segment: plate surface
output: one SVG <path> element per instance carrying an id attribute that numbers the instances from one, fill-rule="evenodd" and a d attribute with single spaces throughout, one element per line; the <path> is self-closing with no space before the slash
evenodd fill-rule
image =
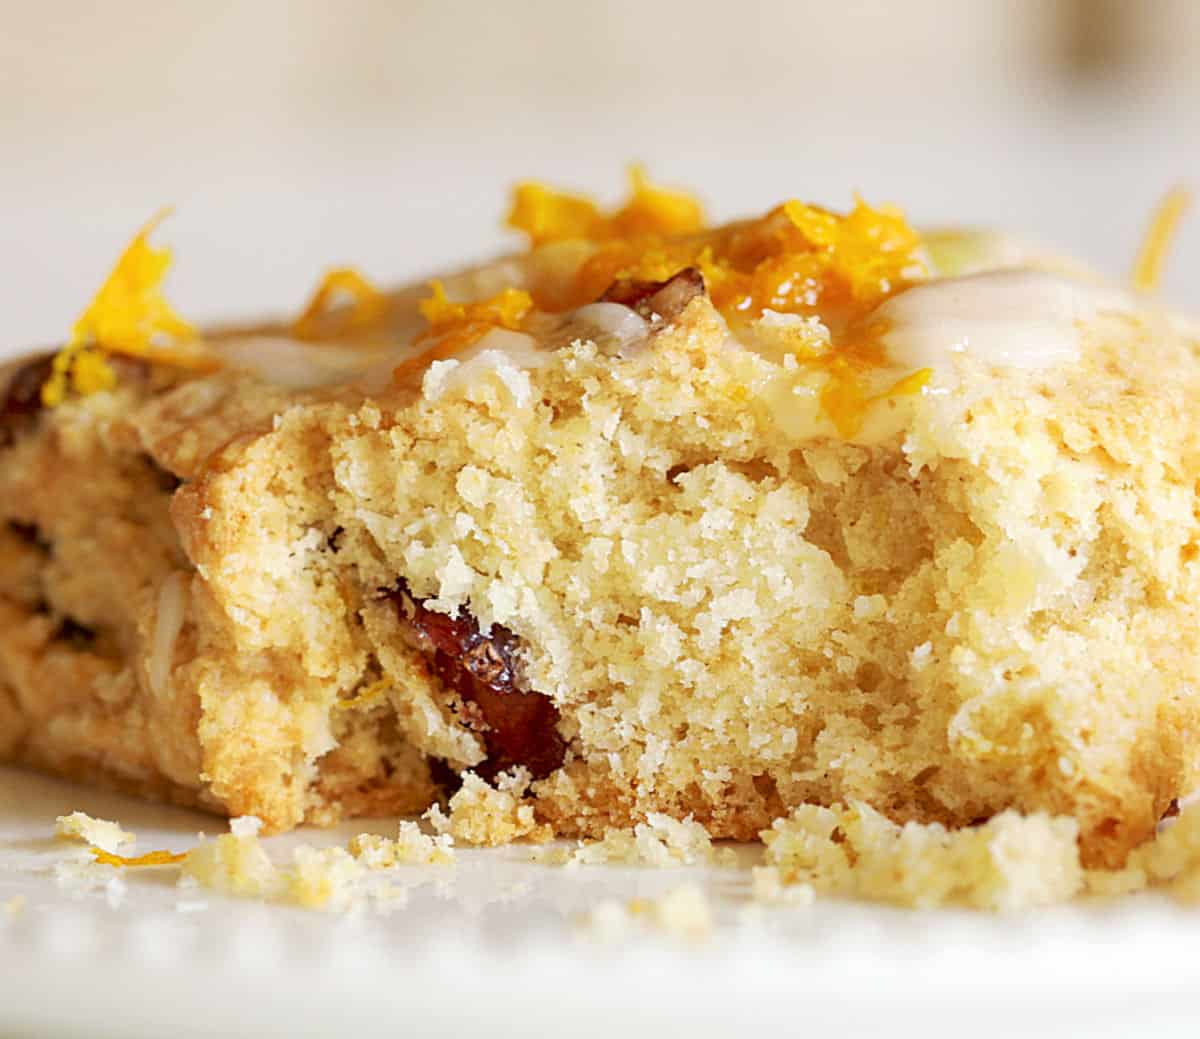
<path id="1" fill-rule="evenodd" d="M 738 1035 L 765 1028 L 812 1034 L 991 1035 L 1195 1035 L 1200 914 L 1152 896 L 1010 916 L 949 912 L 917 913 L 823 900 L 809 907 L 758 906 L 751 900 L 747 869 L 589 867 L 566 869 L 530 862 L 530 849 L 460 850 L 454 867 L 397 867 L 390 878 L 407 896 L 346 914 L 314 912 L 178 889 L 173 868 L 121 872 L 121 883 L 83 889 L 59 879 L 54 866 L 82 852 L 53 838 L 54 817 L 76 809 L 120 822 L 139 836 L 138 850 L 192 847 L 198 831 L 222 832 L 222 820 L 130 800 L 11 769 L 0 769 L 0 904 L 22 895 L 22 911 L 0 914 L 0 1034 L 81 1036 L 448 1035 L 510 1036 L 540 1034 L 660 1036 L 686 1028 L 689 1036 Z M 683 883 L 697 883 L 706 891 L 716 923 L 708 939 L 694 943 L 635 919 L 621 935 L 604 942 L 583 921 L 602 902 L 658 897 Z M 365 830 L 387 833 L 392 824 L 352 823 L 331 831 L 311 831 L 265 840 L 273 857 L 282 863 L 296 843 L 333 844 Z"/>

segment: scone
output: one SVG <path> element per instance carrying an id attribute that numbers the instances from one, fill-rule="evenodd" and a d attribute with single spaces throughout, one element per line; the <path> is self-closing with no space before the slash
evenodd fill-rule
<path id="1" fill-rule="evenodd" d="M 790 201 L 755 219 L 706 229 L 697 203 L 636 178 L 629 202 L 613 214 L 531 183 L 518 189 L 511 222 L 531 238 L 526 252 L 416 288 L 379 295 L 351 271 L 338 272 L 297 323 L 191 335 L 156 291 L 167 259 L 139 236 L 63 351 L 13 367 L 0 411 L 0 749 L 7 758 L 233 814 L 254 813 L 276 830 L 350 814 L 418 811 L 466 773 L 520 792 L 554 834 L 595 836 L 658 812 L 702 822 L 713 836 L 750 839 L 797 805 L 863 801 L 891 818 L 970 826 L 1009 808 L 1075 817 L 1085 862 L 1116 866 L 1196 780 L 1200 669 L 1196 602 L 1200 596 L 1200 342 L 1194 329 L 1141 296 L 993 236 L 917 235 L 898 212 L 858 202 L 846 216 Z"/>

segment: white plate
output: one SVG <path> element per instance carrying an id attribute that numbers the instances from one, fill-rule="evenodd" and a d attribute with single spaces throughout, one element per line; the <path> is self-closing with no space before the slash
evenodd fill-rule
<path id="1" fill-rule="evenodd" d="M 1200 915 L 1155 897 L 1001 917 L 957 912 L 915 913 L 825 900 L 806 908 L 755 906 L 746 870 L 589 867 L 573 870 L 532 864 L 529 849 L 461 850 L 455 867 L 398 867 L 396 881 L 412 890 L 404 908 L 336 916 L 176 889 L 175 870 L 121 871 L 128 890 L 118 900 L 102 887 L 85 893 L 59 887 L 53 864 L 79 852 L 52 838 L 55 816 L 77 809 L 118 821 L 139 835 L 138 850 L 191 847 L 198 831 L 222 832 L 221 820 L 89 790 L 11 769 L 0 769 L 0 903 L 24 895 L 25 909 L 11 918 L 0 912 L 0 1034 L 178 1038 L 196 1035 L 459 1035 L 485 1037 L 541 1035 L 741 1035 L 770 1028 L 811 1035 L 1191 1035 L 1196 1033 Z M 620 940 L 601 944 L 579 921 L 604 899 L 653 898 L 689 880 L 705 887 L 717 924 L 709 940 L 697 945 L 639 923 Z M 357 825 L 266 840 L 280 862 L 296 842 L 335 843 L 367 828 L 385 833 L 393 824 Z"/>

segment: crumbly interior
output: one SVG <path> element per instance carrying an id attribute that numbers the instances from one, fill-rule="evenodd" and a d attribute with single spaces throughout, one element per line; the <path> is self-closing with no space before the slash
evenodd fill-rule
<path id="1" fill-rule="evenodd" d="M 792 805 L 862 799 L 894 818 L 964 825 L 1010 808 L 1075 817 L 1089 862 L 1118 863 L 1188 786 L 1194 766 L 1196 543 L 1194 468 L 1197 363 L 1191 347 L 1130 322 L 1095 330 L 1084 365 L 1050 372 L 971 375 L 953 399 L 891 402 L 912 409 L 900 432 L 871 445 L 830 438 L 798 443 L 781 428 L 771 403 L 780 374 L 756 353 L 725 349 L 712 312 L 700 300 L 640 363 L 615 364 L 581 343 L 534 376 L 530 402 L 522 407 L 499 379 L 484 381 L 457 400 L 422 400 L 396 419 L 368 404 L 332 437 L 333 499 L 347 548 L 369 584 L 385 587 L 396 573 L 449 611 L 467 603 L 483 624 L 504 624 L 526 641 L 530 685 L 556 700 L 572 747 L 565 767 L 534 787 L 539 809 L 559 832 L 597 835 L 656 810 L 699 818 L 715 836 L 751 837 Z M 438 705 L 438 694 L 401 653 L 380 655 L 397 677 L 392 699 L 413 718 L 417 745 L 460 766 L 474 764 L 466 735 Z M 366 624 L 386 643 L 387 611 L 375 607 Z"/>
<path id="2" fill-rule="evenodd" d="M 285 828 L 304 820 L 422 808 L 437 796 L 429 761 L 461 773 L 486 763 L 486 737 L 405 630 L 390 591 L 402 580 L 429 609 L 513 632 L 527 688 L 552 699 L 566 751 L 562 766 L 522 790 L 530 827 L 595 838 L 661 814 L 697 820 L 715 837 L 750 839 L 798 806 L 862 802 L 892 821 L 964 827 L 1011 810 L 1073 819 L 1085 866 L 1119 866 L 1196 779 L 1198 525 L 1196 501 L 1200 388 L 1196 344 L 1151 314 L 1113 316 L 1089 326 L 1081 362 L 1043 370 L 990 370 L 963 360 L 952 392 L 886 399 L 858 437 L 798 427 L 792 417 L 814 393 L 802 371 L 735 343 L 707 298 L 699 297 L 639 355 L 617 358 L 586 339 L 565 344 L 534 368 L 504 362 L 456 382 L 452 361 L 432 366 L 421 390 L 287 392 L 230 372 L 153 390 L 125 387 L 62 404 L 0 458 L 0 749 L 58 772 L 119 777 L 126 784 Z"/>

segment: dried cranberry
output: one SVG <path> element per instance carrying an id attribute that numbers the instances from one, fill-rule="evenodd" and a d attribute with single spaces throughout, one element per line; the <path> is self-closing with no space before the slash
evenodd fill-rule
<path id="1" fill-rule="evenodd" d="M 92 629 L 85 626 L 68 616 L 64 616 L 61 620 L 52 637 L 57 640 L 68 642 L 75 650 L 85 650 L 90 648 L 94 645 L 96 638 L 96 632 Z"/>
<path id="2" fill-rule="evenodd" d="M 148 454 L 142 453 L 140 457 L 142 462 L 146 467 L 150 475 L 159 489 L 167 493 L 172 493 L 180 487 L 184 481 L 180 477 L 161 466 Z"/>
<path id="3" fill-rule="evenodd" d="M 665 281 L 648 281 L 633 279 L 621 279 L 613 283 L 603 295 L 601 301 L 619 303 L 634 310 L 647 321 L 670 321 L 677 317 L 694 298 L 705 294 L 706 288 L 703 276 L 697 268 L 689 267 L 680 271 Z"/>
<path id="4" fill-rule="evenodd" d="M 7 527 L 11 533 L 26 544 L 39 549 L 48 553 L 52 547 L 50 542 L 45 538 L 37 524 L 23 522 L 15 520 L 8 520 Z"/>
<path id="5" fill-rule="evenodd" d="M 11 376 L 0 397 L 0 448 L 12 445 L 23 432 L 30 426 L 43 407 L 41 396 L 42 387 L 51 375 L 53 355 L 47 354 L 33 359 L 16 370 Z"/>
<path id="6" fill-rule="evenodd" d="M 0 448 L 10 446 L 31 427 L 44 406 L 41 395 L 42 388 L 52 375 L 54 354 L 44 354 L 32 359 L 16 370 L 0 392 Z M 119 383 L 149 387 L 155 369 L 150 363 L 139 358 L 111 356 L 108 361 Z"/>
<path id="7" fill-rule="evenodd" d="M 428 763 L 430 777 L 435 786 L 440 789 L 443 795 L 447 798 L 452 797 L 462 786 L 462 777 L 447 762 L 440 758 L 431 758 Z"/>
<path id="8" fill-rule="evenodd" d="M 475 618 L 464 608 L 453 616 L 426 609 L 424 601 L 413 597 L 403 579 L 387 595 L 395 603 L 400 623 L 408 627 L 444 687 L 457 693 L 463 704 L 463 721 L 482 735 L 488 757 L 475 771 L 489 779 L 510 767 L 525 766 L 535 778 L 543 778 L 562 765 L 566 745 L 557 731 L 559 712 L 549 697 L 523 687 L 516 660 L 520 642 L 510 630 L 497 624 L 484 636 Z"/>

